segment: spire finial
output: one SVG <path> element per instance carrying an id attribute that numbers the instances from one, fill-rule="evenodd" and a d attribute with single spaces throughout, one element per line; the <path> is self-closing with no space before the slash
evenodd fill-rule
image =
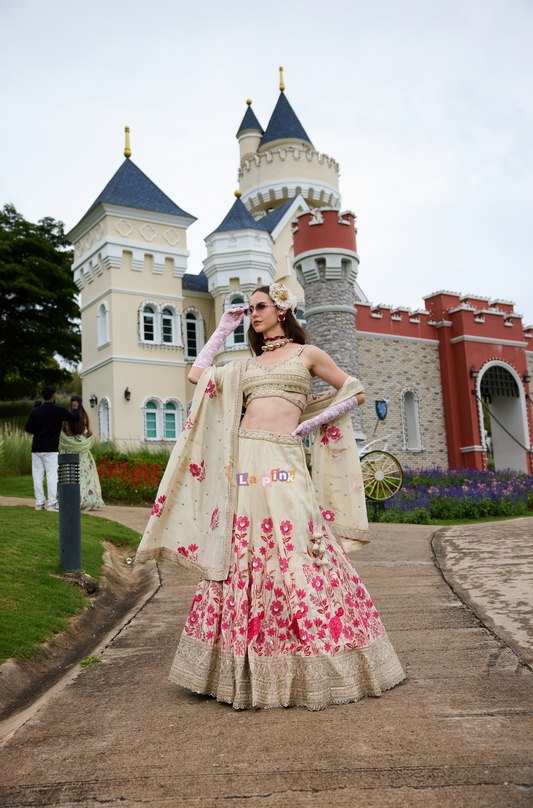
<path id="1" fill-rule="evenodd" d="M 130 130 L 129 126 L 125 126 L 125 143 L 124 156 L 127 158 L 131 157 L 130 140 L 129 136 Z"/>
<path id="2" fill-rule="evenodd" d="M 279 67 L 280 75 L 280 82 L 279 88 L 282 93 L 285 89 L 285 87 L 283 79 L 283 67 L 281 66 Z"/>
<path id="3" fill-rule="evenodd" d="M 234 193 L 235 197 L 238 199 L 242 196 L 242 192 L 240 190 L 236 190 Z"/>
<path id="4" fill-rule="evenodd" d="M 252 103 L 252 99 L 247 99 L 246 104 L 247 102 L 247 104 L 249 107 Z"/>

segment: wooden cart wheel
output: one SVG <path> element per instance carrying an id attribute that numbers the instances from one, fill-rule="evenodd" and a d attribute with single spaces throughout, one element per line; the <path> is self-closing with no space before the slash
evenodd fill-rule
<path id="1" fill-rule="evenodd" d="M 382 451 L 372 451 L 360 458 L 366 499 L 376 502 L 387 500 L 393 497 L 401 488 L 403 481 L 403 472 L 399 461 L 390 453 Z"/>

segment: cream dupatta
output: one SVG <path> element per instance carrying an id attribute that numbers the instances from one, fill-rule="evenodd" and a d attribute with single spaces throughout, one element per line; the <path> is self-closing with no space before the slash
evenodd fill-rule
<path id="1" fill-rule="evenodd" d="M 237 493 L 238 432 L 241 418 L 243 378 L 248 359 L 241 359 L 218 368 L 212 366 L 204 371 L 197 385 L 190 412 L 170 458 L 160 485 L 150 520 L 136 555 L 136 561 L 144 562 L 160 556 L 177 562 L 208 580 L 225 580 L 228 576 L 231 557 L 231 544 Z M 359 460 L 349 413 L 320 428 L 315 438 L 313 449 L 313 480 L 316 496 L 321 509 L 335 518 L 327 523 L 345 551 L 358 549 L 367 542 L 368 526 Z M 301 421 L 307 420 L 333 404 L 337 404 L 363 390 L 361 382 L 349 376 L 342 388 L 338 391 L 309 396 Z"/>

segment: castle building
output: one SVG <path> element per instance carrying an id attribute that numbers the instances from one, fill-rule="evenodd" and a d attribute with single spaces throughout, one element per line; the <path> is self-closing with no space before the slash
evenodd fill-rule
<path id="1" fill-rule="evenodd" d="M 367 405 L 353 413 L 354 432 L 360 444 L 388 434 L 389 449 L 405 467 L 462 466 L 484 469 L 492 456 L 496 467 L 532 472 L 532 418 L 529 382 L 533 371 L 533 327 L 522 327 L 520 316 L 508 301 L 442 291 L 424 296 L 425 306 L 417 310 L 369 302 L 358 282 L 359 263 L 354 213 L 341 209 L 338 162 L 316 149 L 288 100 L 281 77 L 280 95 L 265 131 L 254 114 L 250 99 L 237 133 L 240 155 L 237 197 L 218 227 L 205 238 L 207 253 L 200 275 L 187 274 L 187 228 L 197 220 L 160 190 L 131 160 L 128 129 L 124 162 L 78 224 L 67 234 L 75 247 L 74 278 L 81 294 L 83 398 L 90 403 L 96 434 L 125 448 L 134 445 L 161 446 L 175 443 L 195 390 L 187 378 L 190 366 L 228 308 L 247 304 L 256 286 L 279 281 L 287 285 L 299 300 L 298 316 L 310 333 L 312 342 L 327 351 L 346 372 L 361 377 L 366 387 Z M 215 359 L 218 365 L 247 356 L 246 321 L 228 338 Z M 373 402 L 387 401 L 388 411 L 384 423 L 377 418 Z"/>

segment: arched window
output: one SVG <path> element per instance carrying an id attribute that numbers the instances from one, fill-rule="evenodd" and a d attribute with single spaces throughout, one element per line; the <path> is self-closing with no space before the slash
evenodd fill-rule
<path id="1" fill-rule="evenodd" d="M 98 308 L 97 317 L 97 347 L 101 348 L 109 343 L 109 315 L 107 302 L 103 301 Z"/>
<path id="2" fill-rule="evenodd" d="M 185 309 L 184 317 L 185 360 L 192 361 L 197 357 L 204 344 L 204 327 L 203 318 L 200 312 L 194 308 Z"/>
<path id="3" fill-rule="evenodd" d="M 424 447 L 422 445 L 419 414 L 419 400 L 417 392 L 411 388 L 406 388 L 401 395 L 401 404 L 404 450 L 411 451 L 422 451 Z"/>
<path id="4" fill-rule="evenodd" d="M 160 402 L 155 400 L 148 400 L 144 406 L 144 436 L 146 441 L 154 441 L 162 439 L 161 438 Z"/>
<path id="5" fill-rule="evenodd" d="M 225 349 L 237 349 L 246 347 L 246 334 L 249 323 L 249 318 L 245 317 L 242 322 L 229 336 L 226 340 L 225 345 Z M 226 297 L 224 303 L 224 311 L 237 307 L 248 306 L 249 302 L 248 298 L 243 292 L 230 292 Z"/>
<path id="6" fill-rule="evenodd" d="M 143 308 L 142 323 L 142 337 L 145 342 L 155 342 L 155 336 L 156 318 L 154 308 L 152 305 L 145 304 Z"/>
<path id="7" fill-rule="evenodd" d="M 163 308 L 161 315 L 161 325 L 162 343 L 173 344 L 174 340 L 174 312 L 168 308 Z"/>
<path id="8" fill-rule="evenodd" d="M 177 400 L 168 400 L 164 406 L 164 438 L 168 441 L 175 441 L 177 438 L 183 427 L 183 405 Z"/>
<path id="9" fill-rule="evenodd" d="M 244 323 L 243 321 L 233 332 L 233 345 L 244 345 L 245 340 Z M 237 296 L 232 299 L 232 308 L 237 307 L 243 306 L 245 301 L 243 297 Z"/>
<path id="10" fill-rule="evenodd" d="M 105 397 L 100 399 L 98 407 L 100 441 L 105 442 L 111 440 L 110 417 L 110 409 L 109 400 Z"/>
<path id="11" fill-rule="evenodd" d="M 185 320 L 186 334 L 186 341 L 187 357 L 192 359 L 197 357 L 198 353 L 197 326 L 197 318 L 195 314 L 190 311 L 186 316 Z"/>

